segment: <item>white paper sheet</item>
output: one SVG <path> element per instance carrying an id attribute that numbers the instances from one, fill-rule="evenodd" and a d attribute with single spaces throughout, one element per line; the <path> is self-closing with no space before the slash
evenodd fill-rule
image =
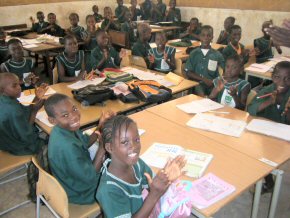
<path id="1" fill-rule="evenodd" d="M 271 68 L 272 67 L 264 64 L 258 64 L 254 63 L 256 64 L 252 64 L 244 70 L 249 71 L 253 71 L 262 73 L 266 73 L 266 72 L 270 71 Z"/>
<path id="2" fill-rule="evenodd" d="M 79 89 L 89 85 L 97 85 L 101 83 L 106 79 L 104 78 L 96 78 L 92 80 L 84 80 L 78 81 L 70 85 L 68 85 L 69 88 L 74 89 Z"/>
<path id="3" fill-rule="evenodd" d="M 179 109 L 187 113 L 200 113 L 214 110 L 219 109 L 224 107 L 224 106 L 209 99 L 200 99 L 202 100 L 197 100 L 190 102 L 184 104 L 176 105 Z"/>
<path id="4" fill-rule="evenodd" d="M 49 127 L 53 127 L 53 125 L 48 121 L 48 117 L 45 111 L 39 111 L 36 116 L 36 120 L 37 119 Z"/>
<path id="5" fill-rule="evenodd" d="M 35 97 L 35 96 L 34 94 L 28 95 L 24 95 L 24 94 L 22 91 L 20 98 L 19 96 L 18 101 L 22 104 L 27 106 L 27 104 L 28 106 L 30 102 L 31 103 Z"/>

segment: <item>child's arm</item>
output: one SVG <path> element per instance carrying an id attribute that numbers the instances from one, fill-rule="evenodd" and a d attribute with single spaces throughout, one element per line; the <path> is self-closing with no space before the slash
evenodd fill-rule
<path id="1" fill-rule="evenodd" d="M 229 93 L 233 98 L 236 104 L 236 108 L 239 109 L 244 110 L 245 108 L 248 95 L 251 89 L 251 88 L 250 84 L 247 84 L 246 87 L 243 88 L 241 92 L 241 96 L 240 98 L 237 94 L 237 88 L 239 87 L 235 86 L 231 86 L 229 92 Z"/>
<path id="2" fill-rule="evenodd" d="M 227 37 L 227 33 L 225 30 L 221 32 L 217 40 L 217 44 L 221 44 Z"/>
<path id="3" fill-rule="evenodd" d="M 207 85 L 205 86 L 212 87 L 213 85 L 213 81 L 209 79 L 202 77 L 196 73 L 192 71 L 188 70 L 185 69 L 184 72 L 187 77 L 192 80 L 200 82 L 203 82 Z"/>
<path id="4" fill-rule="evenodd" d="M 289 97 L 284 109 L 284 110 L 282 114 L 282 116 L 286 116 L 286 124 L 290 125 L 290 97 Z"/>
<path id="5" fill-rule="evenodd" d="M 175 55 L 176 49 L 174 49 L 170 55 L 170 58 L 168 58 L 168 53 L 164 52 L 164 59 L 169 66 L 170 66 L 171 70 L 175 70 L 176 68 L 176 64 Z"/>
<path id="6" fill-rule="evenodd" d="M 217 83 L 213 89 L 212 90 L 209 96 L 209 98 L 213 100 L 217 99 L 218 94 L 224 89 L 224 82 L 226 82 L 222 80 L 224 79 L 217 79 Z"/>
<path id="7" fill-rule="evenodd" d="M 83 76 L 84 71 L 83 71 L 76 77 L 69 77 L 65 75 L 65 69 L 63 65 L 60 61 L 57 61 L 57 69 L 59 77 L 59 81 L 62 82 L 72 82 L 80 80 L 84 77 Z"/>

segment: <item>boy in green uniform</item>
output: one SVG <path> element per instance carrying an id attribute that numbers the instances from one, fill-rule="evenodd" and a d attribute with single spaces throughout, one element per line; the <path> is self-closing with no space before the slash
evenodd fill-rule
<path id="1" fill-rule="evenodd" d="M 213 38 L 213 29 L 210 25 L 206 25 L 201 28 L 201 32 L 200 36 L 201 44 L 200 48 L 197 48 L 191 52 L 189 57 L 186 63 L 184 72 L 187 78 L 193 80 L 198 81 L 199 85 L 195 87 L 195 93 L 201 96 L 206 96 L 210 94 L 213 86 L 213 80 L 219 75 L 218 66 L 224 68 L 224 59 L 222 55 L 217 51 L 211 48 L 210 44 Z"/>
<path id="2" fill-rule="evenodd" d="M 157 3 L 157 4 L 152 3 L 151 17 L 151 21 L 155 23 L 162 22 L 164 20 L 166 9 L 166 4 L 163 3 L 162 0 L 158 0 Z"/>
<path id="3" fill-rule="evenodd" d="M 123 0 L 117 0 L 118 7 L 115 10 L 115 16 L 119 19 L 117 20 L 121 23 L 124 23 L 125 21 L 125 14 L 127 10 L 128 12 L 128 8 L 127 7 L 123 5 Z"/>
<path id="4" fill-rule="evenodd" d="M 247 98 L 249 93 L 251 89 L 250 83 L 247 81 L 239 78 L 240 73 L 243 69 L 243 64 L 240 56 L 236 55 L 228 58 L 226 62 L 224 75 L 218 77 L 213 80 L 214 86 L 213 90 L 209 96 L 209 98 L 215 100 L 223 105 L 227 105 L 231 107 L 236 108 L 243 110 L 245 109 Z"/>
<path id="5" fill-rule="evenodd" d="M 181 34 L 180 33 L 180 38 L 190 40 L 195 40 L 200 41 L 200 36 L 199 36 L 201 31 L 199 27 L 199 22 L 198 18 L 194 17 L 195 18 L 191 18 L 189 27 L 188 27 L 186 32 Z"/>
<path id="6" fill-rule="evenodd" d="M 139 37 L 136 43 L 134 43 L 132 50 L 132 55 L 139 56 L 143 57 L 147 65 L 147 68 L 149 65 L 149 58 L 148 60 L 149 51 L 151 48 L 148 42 L 151 38 L 151 30 L 150 26 L 146 23 L 140 23 L 137 28 L 139 36 Z"/>
<path id="7" fill-rule="evenodd" d="M 71 82 L 83 79 L 85 74 L 85 70 L 84 53 L 82 50 L 78 50 L 78 45 L 76 37 L 73 35 L 68 35 L 64 37 L 64 43 L 65 51 L 60 54 L 56 57 L 57 63 L 57 67 L 59 78 L 59 82 Z"/>
<path id="8" fill-rule="evenodd" d="M 73 34 L 75 35 L 77 40 L 80 41 L 81 41 L 82 37 L 81 39 L 81 31 L 82 33 L 85 29 L 81 26 L 78 25 L 79 19 L 79 17 L 77 13 L 71 13 L 69 16 L 69 18 L 71 26 L 67 31 L 68 34 Z"/>
<path id="9" fill-rule="evenodd" d="M 1 27 L 0 30 L 0 64 L 1 64 L 6 61 L 8 60 L 9 56 L 8 51 L 8 47 L 6 41 L 6 33 Z"/>
<path id="10" fill-rule="evenodd" d="M 131 11 L 127 10 L 125 13 L 124 18 L 125 16 L 125 22 L 121 24 L 121 31 L 127 33 L 128 33 L 129 37 L 130 47 L 136 42 L 135 31 L 137 27 L 135 23 L 133 22 L 132 21 L 132 16 Z"/>
<path id="11" fill-rule="evenodd" d="M 129 11 L 131 11 L 132 15 L 132 21 L 137 21 L 137 19 L 140 15 L 141 17 L 141 11 L 138 7 L 137 9 L 137 0 L 131 0 L 130 2 L 131 6 L 129 7 Z"/>
<path id="12" fill-rule="evenodd" d="M 92 162 L 88 149 L 98 138 L 99 133 L 96 131 L 89 136 L 84 134 L 79 130 L 80 126 L 80 113 L 69 97 L 61 94 L 54 94 L 45 101 L 45 108 L 49 121 L 56 126 L 54 126 L 50 135 L 48 149 L 48 156 L 50 168 L 52 173 L 60 183 L 66 192 L 70 203 L 83 204 L 90 204 L 96 202 L 94 197 L 99 181 L 100 173 L 99 173 L 105 154 L 104 148 L 100 145 Z M 112 116 L 112 113 L 105 113 L 100 119 L 100 127 L 106 118 Z"/>
<path id="13" fill-rule="evenodd" d="M 0 150 L 6 151 L 15 155 L 21 155 L 36 154 L 44 144 L 44 140 L 39 138 L 37 129 L 34 125 L 35 118 L 38 111 L 42 106 L 44 102 L 43 97 L 47 89 L 47 85 L 44 84 L 37 88 L 36 87 L 35 94 L 36 96 L 33 101 L 33 105 L 27 106 L 23 106 L 17 99 L 21 94 L 21 89 L 18 77 L 14 74 L 10 73 L 0 73 L 0 106 L 1 110 L 0 117 Z"/>
<path id="14" fill-rule="evenodd" d="M 175 25 L 180 26 L 181 22 L 181 16 L 180 9 L 176 8 L 176 0 L 170 0 L 169 5 L 169 10 L 166 15 L 165 20 L 166 21 L 170 21 L 174 23 Z"/>
<path id="15" fill-rule="evenodd" d="M 256 56 L 256 62 L 258 63 L 262 63 L 267 61 L 268 59 L 273 58 L 272 46 L 273 47 L 275 47 L 278 53 L 281 54 L 282 52 L 280 46 L 276 46 L 270 38 L 270 36 L 266 33 L 265 29 L 268 28 L 269 28 L 269 26 L 273 24 L 272 21 L 265 21 L 262 26 L 262 31 L 264 35 L 263 37 L 258 38 L 254 40 L 254 45 Z"/>
<path id="16" fill-rule="evenodd" d="M 235 18 L 233 17 L 227 17 L 224 22 L 224 30 L 222 30 L 220 34 L 216 43 L 219 44 L 228 45 L 228 44 L 230 41 L 230 33 L 229 33 L 231 28 L 235 23 Z"/>
<path id="17" fill-rule="evenodd" d="M 98 13 L 99 11 L 99 9 L 97 5 L 94 5 L 92 8 L 94 14 L 93 15 L 95 19 L 95 23 L 96 21 L 97 23 L 102 21 L 103 17 L 102 15 Z"/>
<path id="18" fill-rule="evenodd" d="M 104 125 L 102 132 L 102 141 L 106 150 L 110 155 L 111 159 L 107 159 L 104 164 L 102 175 L 96 196 L 97 199 L 104 213 L 104 218 L 119 217 L 148 217 L 159 200 L 168 188 L 171 182 L 175 181 L 182 173 L 182 168 L 184 167 L 185 163 L 184 157 L 179 156 L 174 159 L 171 163 L 167 163 L 164 169 L 160 170 L 152 180 L 152 171 L 143 160 L 138 157 L 141 149 L 140 139 L 136 123 L 128 117 L 121 115 L 119 115 L 108 120 Z M 142 192 L 150 187 L 149 193 L 144 201 L 142 197 Z"/>
<path id="19" fill-rule="evenodd" d="M 42 29 L 46 28 L 47 26 L 48 28 L 49 23 L 45 21 L 44 20 L 45 17 L 43 12 L 42 11 L 38 11 L 36 15 L 38 20 L 38 22 L 36 23 L 34 23 L 34 20 L 31 16 L 32 22 L 32 26 L 31 31 L 39 33 L 41 33 Z"/>
<path id="20" fill-rule="evenodd" d="M 44 28 L 39 32 L 43 34 L 45 33 L 53 36 L 63 37 L 65 35 L 65 31 L 60 26 L 56 24 L 56 15 L 53 13 L 49 13 L 48 16 L 49 25 L 45 28 Z"/>
<path id="21" fill-rule="evenodd" d="M 152 2 L 149 0 L 145 0 L 144 2 L 140 4 L 141 16 L 141 20 L 149 20 L 151 18 Z"/>
<path id="22" fill-rule="evenodd" d="M 105 68 L 118 68 L 120 65 L 121 59 L 126 55 L 126 51 L 122 49 L 119 54 L 113 47 L 112 48 L 109 44 L 109 39 L 107 33 L 103 30 L 99 29 L 96 34 L 97 44 L 96 48 L 91 52 L 91 61 L 92 67 L 95 71 L 96 69 L 101 71 Z"/>
<path id="23" fill-rule="evenodd" d="M 110 29 L 119 31 L 120 29 L 120 23 L 116 21 L 114 21 L 114 20 L 111 8 L 109 7 L 105 7 L 104 10 L 104 19 L 101 25 L 101 29 L 105 30 L 106 32 L 110 30 Z"/>

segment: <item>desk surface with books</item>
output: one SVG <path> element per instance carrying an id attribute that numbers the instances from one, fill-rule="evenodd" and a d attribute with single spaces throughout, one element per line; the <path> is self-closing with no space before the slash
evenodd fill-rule
<path id="1" fill-rule="evenodd" d="M 141 112 L 129 116 L 137 123 L 138 128 L 144 129 L 145 133 L 141 137 L 141 151 L 142 155 L 153 143 L 161 143 L 178 145 L 186 149 L 197 151 L 213 155 L 212 159 L 205 171 L 204 176 L 208 173 L 212 173 L 235 187 L 235 191 L 233 193 L 207 208 L 198 211 L 206 217 L 211 216 L 224 206 L 233 200 L 264 176 L 272 171 L 272 167 L 269 166 L 242 153 L 228 147 L 214 140 L 204 136 L 176 123 L 150 112 L 146 111 Z M 185 176 L 182 179 L 194 181 L 195 179 Z"/>

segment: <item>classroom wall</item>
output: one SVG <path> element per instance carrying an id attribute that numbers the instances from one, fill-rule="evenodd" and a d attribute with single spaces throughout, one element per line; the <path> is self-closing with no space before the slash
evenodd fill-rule
<path id="1" fill-rule="evenodd" d="M 236 23 L 240 25 L 243 30 L 242 43 L 247 45 L 252 43 L 254 38 L 261 36 L 261 24 L 266 20 L 273 19 L 274 23 L 279 25 L 286 18 L 290 18 L 290 12 L 251 10 L 224 9 L 191 7 L 180 7 L 183 21 L 189 21 L 191 17 L 197 16 L 203 24 L 208 24 L 214 26 L 214 41 L 217 38 L 220 31 L 223 27 L 223 20 L 228 16 L 232 16 L 236 17 Z M 104 6 L 111 6 L 114 12 L 116 5 L 116 0 L 96 0 L 94 1 L 79 1 L 55 3 L 36 4 L 0 7 L 0 15 L 1 13 L 0 25 L 10 25 L 24 23 L 31 25 L 29 19 L 30 16 L 34 16 L 38 10 L 42 10 L 46 14 L 50 12 L 56 13 L 58 22 L 62 27 L 66 28 L 69 26 L 68 15 L 72 12 L 77 12 L 80 17 L 80 24 L 85 26 L 85 16 L 91 12 L 91 7 L 95 4 L 99 5 L 100 12 L 102 15 Z"/>

